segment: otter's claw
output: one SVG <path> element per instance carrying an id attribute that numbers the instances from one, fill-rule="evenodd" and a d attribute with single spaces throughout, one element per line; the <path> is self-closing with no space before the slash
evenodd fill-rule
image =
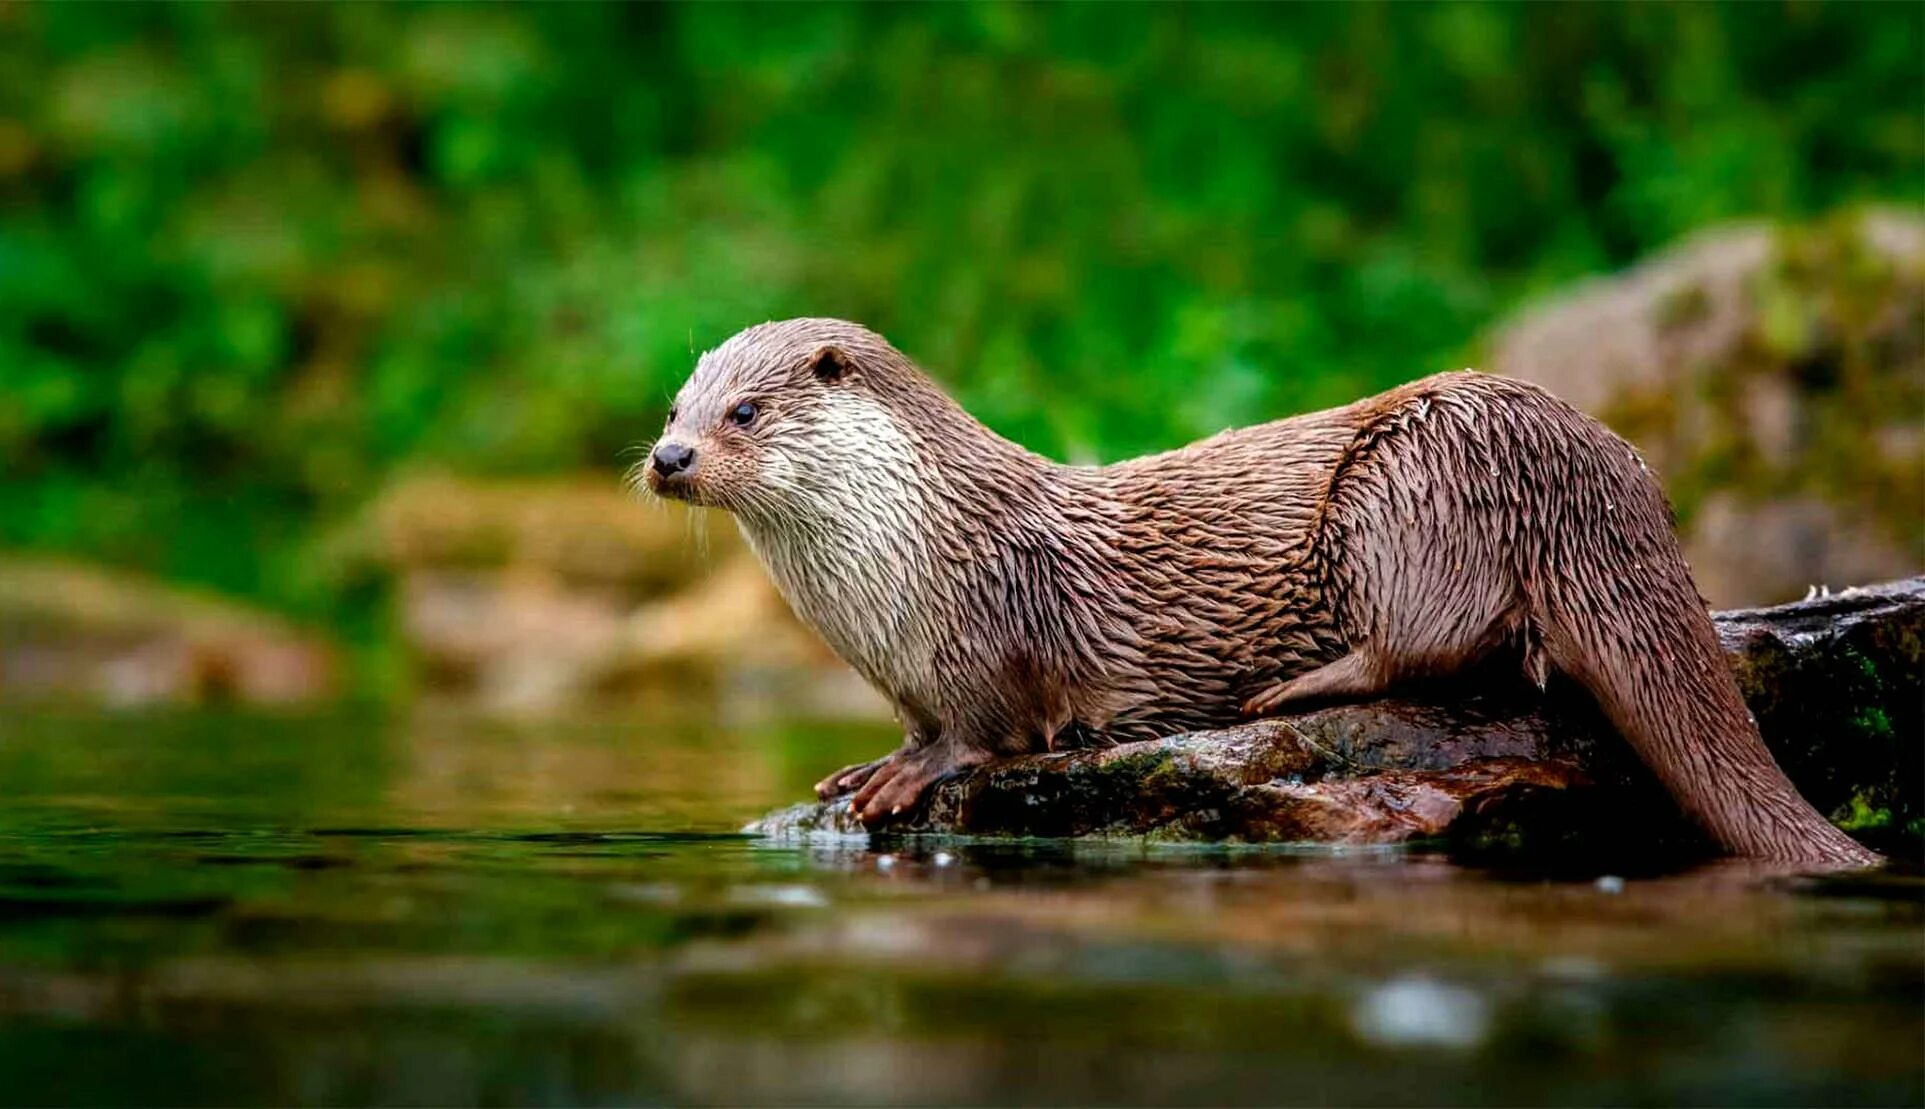
<path id="1" fill-rule="evenodd" d="M 813 787 L 819 800 L 827 801 L 860 789 L 881 768 L 897 757 L 896 752 L 879 759 L 845 767 L 827 776 Z"/>
<path id="2" fill-rule="evenodd" d="M 851 800 L 851 806 L 863 823 L 870 827 L 914 809 L 930 786 L 944 778 L 985 761 L 986 756 L 945 746 L 917 750 L 893 759 L 872 774 Z"/>

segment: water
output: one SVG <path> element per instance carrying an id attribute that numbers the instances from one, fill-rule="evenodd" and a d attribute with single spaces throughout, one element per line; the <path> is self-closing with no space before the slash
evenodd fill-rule
<path id="1" fill-rule="evenodd" d="M 890 736 L 869 729 L 705 724 L 665 716 L 514 728 L 423 712 L 404 717 L 91 716 L 12 713 L 0 725 L 0 1096 L 15 1103 L 1465 1103 L 1921 1103 L 1925 1094 L 1925 896 L 1917 879 L 1765 882 L 1729 867 L 1658 877 L 1492 875 L 1418 852 L 1154 849 L 1128 844 L 769 844 L 731 832 L 762 810 L 799 797 L 822 771 L 888 747 Z"/>

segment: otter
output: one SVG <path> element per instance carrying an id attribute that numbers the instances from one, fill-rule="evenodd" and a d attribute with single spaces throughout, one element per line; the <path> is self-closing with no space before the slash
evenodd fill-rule
<path id="1" fill-rule="evenodd" d="M 1168 452 L 1098 467 L 1058 464 L 989 431 L 879 334 L 833 319 L 797 319 L 749 327 L 699 358 L 642 470 L 657 495 L 729 511 L 791 608 L 894 706 L 906 735 L 899 750 L 824 778 L 819 796 L 843 797 L 871 828 L 912 807 L 936 780 L 1000 756 L 1143 739 L 1218 727 L 1315 700 L 1368 698 L 1408 679 L 1446 676 L 1508 649 L 1540 689 L 1558 671 L 1582 685 L 1687 813 L 1728 853 L 1811 864 L 1862 865 L 1878 859 L 1807 805 L 1773 760 L 1745 707 L 1673 533 L 1670 504 L 1636 451 L 1604 426 L 1532 384 L 1469 371 L 1437 374 L 1342 407 L 1233 430 Z"/>

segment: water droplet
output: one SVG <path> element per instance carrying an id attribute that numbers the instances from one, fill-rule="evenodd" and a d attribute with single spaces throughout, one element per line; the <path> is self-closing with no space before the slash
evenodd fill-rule
<path id="1" fill-rule="evenodd" d="M 1371 990 L 1352 1006 L 1350 1017 L 1353 1027 L 1363 1039 L 1387 1046 L 1419 1045 L 1466 1049 L 1483 1042 L 1491 1019 L 1486 1000 L 1473 990 L 1420 977 L 1394 979 Z"/>

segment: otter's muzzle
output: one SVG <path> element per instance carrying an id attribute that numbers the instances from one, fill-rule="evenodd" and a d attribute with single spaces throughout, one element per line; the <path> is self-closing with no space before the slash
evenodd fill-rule
<path id="1" fill-rule="evenodd" d="M 655 446 L 649 459 L 648 483 L 655 492 L 667 496 L 681 496 L 686 486 L 692 481 L 696 466 L 696 453 L 694 448 L 681 443 L 665 440 Z"/>
<path id="2" fill-rule="evenodd" d="M 664 478 L 676 476 L 685 473 L 693 468 L 695 459 L 695 451 L 690 447 L 677 443 L 665 442 L 656 446 L 651 457 L 651 465 L 657 474 Z"/>

